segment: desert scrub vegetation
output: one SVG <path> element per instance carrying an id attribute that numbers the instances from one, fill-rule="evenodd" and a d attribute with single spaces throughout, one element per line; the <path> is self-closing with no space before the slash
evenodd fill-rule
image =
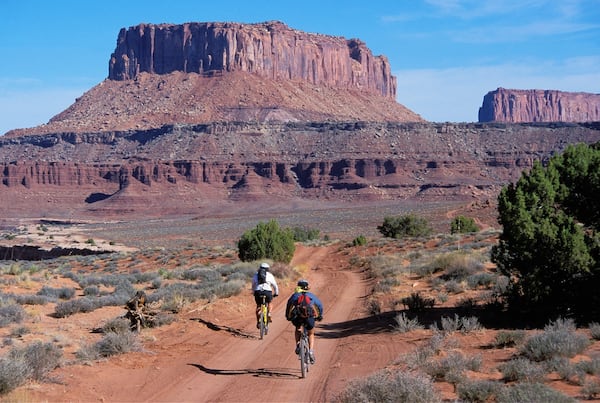
<path id="1" fill-rule="evenodd" d="M 104 325 L 102 329 L 104 333 L 103 337 L 97 342 L 83 345 L 76 353 L 76 357 L 81 361 L 93 361 L 115 355 L 131 352 L 142 351 L 142 345 L 136 332 L 129 331 L 129 324 L 127 320 L 125 328 L 122 323 L 116 321 L 112 321 Z"/>
<path id="2" fill-rule="evenodd" d="M 412 213 L 398 216 L 385 216 L 382 224 L 377 227 L 378 230 L 383 236 L 391 238 L 423 237 L 428 236 L 433 232 L 433 230 L 427 220 Z"/>
<path id="3" fill-rule="evenodd" d="M 571 319 L 558 318 L 556 321 L 552 321 L 544 327 L 544 330 L 527 338 L 520 349 L 520 353 L 526 357 L 534 361 L 546 361 L 556 357 L 564 357 L 571 358 L 581 353 L 589 346 L 590 342 L 587 336 L 576 331 L 575 322 Z"/>
<path id="4" fill-rule="evenodd" d="M 9 351 L 8 354 L 0 358 L 0 394 L 5 394 L 11 391 L 30 380 L 41 381 L 45 381 L 48 373 L 60 365 L 63 355 L 61 349 L 50 343 L 36 342 L 22 348 L 14 348 Z"/>
<path id="5" fill-rule="evenodd" d="M 422 374 L 400 371 L 382 370 L 362 379 L 351 381 L 345 389 L 333 399 L 334 402 L 343 403 L 384 402 L 411 402 L 434 403 L 443 401 L 435 389 L 432 379 Z"/>

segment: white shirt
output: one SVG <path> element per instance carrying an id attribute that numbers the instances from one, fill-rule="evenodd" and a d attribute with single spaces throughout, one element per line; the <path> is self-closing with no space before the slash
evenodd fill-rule
<path id="1" fill-rule="evenodd" d="M 258 272 L 255 273 L 252 279 L 252 289 L 255 291 L 272 291 L 274 296 L 279 294 L 278 286 L 274 275 L 269 271 L 267 271 L 266 276 L 266 283 L 260 284 L 258 282 Z"/>

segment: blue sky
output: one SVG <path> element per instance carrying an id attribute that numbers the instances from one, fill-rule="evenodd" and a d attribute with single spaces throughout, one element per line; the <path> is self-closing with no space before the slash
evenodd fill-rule
<path id="1" fill-rule="evenodd" d="M 0 135 L 11 129 L 35 126 L 44 123 L 73 103 L 75 99 L 107 77 L 109 58 L 115 47 L 119 30 L 142 23 L 170 23 L 228 21 L 249 23 L 279 20 L 296 29 L 363 40 L 375 55 L 386 55 L 398 80 L 397 101 L 429 120 L 437 122 L 475 122 L 484 94 L 499 87 L 522 89 L 547 89 L 600 93 L 600 0 L 442 0 L 248 1 L 229 0 L 224 2 L 193 0 L 160 1 L 30 0 L 0 0 L 0 15 L 4 16 L 0 29 Z"/>

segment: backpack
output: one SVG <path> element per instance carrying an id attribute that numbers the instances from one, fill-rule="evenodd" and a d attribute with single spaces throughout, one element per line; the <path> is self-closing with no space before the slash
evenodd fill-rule
<path id="1" fill-rule="evenodd" d="M 305 293 L 301 293 L 298 297 L 295 303 L 295 316 L 304 319 L 311 317 L 314 317 L 313 303 L 309 295 Z"/>
<path id="2" fill-rule="evenodd" d="M 257 277 L 258 279 L 258 283 L 261 284 L 267 283 L 267 272 L 266 268 L 259 268 Z"/>

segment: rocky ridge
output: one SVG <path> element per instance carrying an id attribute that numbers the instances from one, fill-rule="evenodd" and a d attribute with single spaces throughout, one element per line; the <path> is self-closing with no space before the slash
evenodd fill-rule
<path id="1" fill-rule="evenodd" d="M 589 122 L 600 121 L 600 94 L 577 92 L 567 92 L 552 90 L 522 90 L 498 88 L 497 90 L 488 92 L 484 97 L 482 106 L 479 110 L 479 122 Z"/>
<path id="2" fill-rule="evenodd" d="M 600 142 L 600 126 L 591 124 L 460 124 L 347 122 L 343 123 L 230 123 L 199 125 L 172 125 L 148 131 L 107 132 L 82 134 L 66 133 L 0 139 L 0 176 L 4 194 L 17 193 L 36 202 L 35 195 L 43 194 L 48 210 L 56 214 L 61 204 L 90 213 L 149 211 L 159 214 L 177 210 L 191 212 L 219 203 L 254 200 L 373 201 L 416 199 L 427 200 L 484 200 L 493 198 L 505 183 L 516 180 L 522 171 L 532 166 L 534 160 L 545 160 L 569 144 Z M 22 198 L 19 207 L 25 208 L 27 201 Z"/>

